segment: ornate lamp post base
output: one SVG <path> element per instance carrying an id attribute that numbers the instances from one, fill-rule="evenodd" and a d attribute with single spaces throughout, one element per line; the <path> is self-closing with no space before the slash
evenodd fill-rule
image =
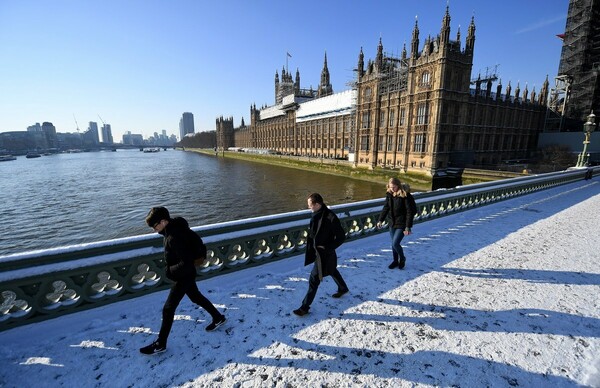
<path id="1" fill-rule="evenodd" d="M 595 120 L 595 116 L 592 111 L 590 115 L 588 115 L 586 123 L 584 123 L 583 128 L 585 135 L 585 139 L 583 142 L 583 151 L 579 154 L 577 163 L 576 167 L 584 167 L 588 165 L 590 156 L 587 152 L 587 148 L 590 143 L 591 132 L 594 132 L 596 125 Z"/>

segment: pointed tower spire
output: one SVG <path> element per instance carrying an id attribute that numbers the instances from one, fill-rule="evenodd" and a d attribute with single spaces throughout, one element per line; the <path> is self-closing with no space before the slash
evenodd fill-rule
<path id="1" fill-rule="evenodd" d="M 469 26 L 466 41 L 466 45 L 465 49 L 467 52 L 472 54 L 474 50 L 475 36 L 475 29 L 474 16 L 472 16 L 471 22 Z"/>
<path id="2" fill-rule="evenodd" d="M 406 60 L 407 57 L 406 42 L 404 42 L 402 51 L 401 55 L 401 59 L 404 60 Z"/>
<path id="3" fill-rule="evenodd" d="M 357 68 L 358 74 L 358 78 L 360 79 L 364 74 L 364 56 L 363 52 L 362 47 L 361 47 L 359 55 Z"/>
<path id="4" fill-rule="evenodd" d="M 499 82 L 496 88 L 496 101 L 500 101 L 502 88 L 502 82 L 500 78 L 499 81 Z"/>
<path id="5" fill-rule="evenodd" d="M 378 46 L 377 51 L 376 60 L 375 64 L 377 71 L 380 71 L 382 67 L 383 63 L 383 51 L 382 38 L 380 37 Z"/>
<path id="6" fill-rule="evenodd" d="M 419 37 L 418 20 L 416 16 L 415 18 L 415 24 L 412 35 L 411 44 L 411 59 L 414 61 L 412 62 L 416 61 L 417 57 L 418 57 Z"/>
<path id="7" fill-rule="evenodd" d="M 548 93 L 549 88 L 548 75 L 547 75 L 545 80 L 542 86 L 539 97 L 539 103 L 546 106 Z"/>
<path id="8" fill-rule="evenodd" d="M 445 14 L 442 21 L 442 26 L 440 32 L 440 44 L 443 46 L 449 42 L 450 32 L 450 20 L 451 20 L 449 12 L 449 5 L 447 5 Z"/>
<path id="9" fill-rule="evenodd" d="M 278 71 L 276 70 L 274 87 L 275 91 L 275 103 L 277 103 L 280 87 Z"/>
<path id="10" fill-rule="evenodd" d="M 322 97 L 327 96 L 333 94 L 332 86 L 330 83 L 330 76 L 327 64 L 327 55 L 325 51 L 323 71 L 321 73 L 321 80 L 317 92 L 317 97 Z"/>

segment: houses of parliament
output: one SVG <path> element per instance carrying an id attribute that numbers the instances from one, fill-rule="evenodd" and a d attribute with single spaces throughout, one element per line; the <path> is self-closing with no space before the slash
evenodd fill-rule
<path id="1" fill-rule="evenodd" d="M 374 59 L 366 60 L 362 48 L 358 54 L 355 80 L 350 90 L 334 93 L 331 83 L 326 53 L 318 89 L 301 89 L 299 70 L 294 77 L 285 68 L 274 74 L 274 105 L 258 108 L 253 104 L 250 109 L 250 122 L 234 129 L 233 118 L 216 119 L 216 141 L 219 148 L 239 147 L 267 150 L 289 155 L 344 159 L 354 166 L 364 168 L 386 168 L 432 175 L 453 167 L 484 167 L 510 160 L 528 158 L 536 148 L 538 134 L 542 131 L 548 97 L 548 79 L 539 91 L 520 90 L 519 85 L 503 85 L 493 77 L 472 80 L 471 76 L 476 36 L 475 21 L 472 17 L 463 44 L 460 30 L 451 38 L 450 12 L 447 6 L 438 36 L 421 41 L 418 21 L 414 26 L 409 47 L 405 45 L 399 57 L 386 54 L 381 38 Z"/>

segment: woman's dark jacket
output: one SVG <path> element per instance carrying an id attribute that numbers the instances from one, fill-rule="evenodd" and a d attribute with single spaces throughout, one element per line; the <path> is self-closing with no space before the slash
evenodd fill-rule
<path id="1" fill-rule="evenodd" d="M 164 230 L 164 252 L 166 264 L 166 276 L 171 280 L 176 281 L 184 279 L 195 278 L 196 274 L 196 269 L 194 264 L 194 260 L 199 258 L 199 253 L 201 240 L 199 235 L 190 229 L 187 221 L 181 217 L 170 219 Z"/>
<path id="2" fill-rule="evenodd" d="M 396 196 L 389 192 L 386 195 L 385 202 L 379 218 L 379 222 L 384 222 L 389 215 L 390 221 L 390 227 L 394 229 L 403 229 L 412 228 L 413 224 L 413 220 L 417 210 L 416 204 L 413 196 L 409 193 L 406 194 L 406 197 Z"/>
<path id="3" fill-rule="evenodd" d="M 305 266 L 315 262 L 320 268 L 320 273 L 321 277 L 328 276 L 337 268 L 337 255 L 335 251 L 345 240 L 345 232 L 336 214 L 324 205 L 322 205 L 321 209 L 313 214 L 310 223 L 305 256 Z"/>

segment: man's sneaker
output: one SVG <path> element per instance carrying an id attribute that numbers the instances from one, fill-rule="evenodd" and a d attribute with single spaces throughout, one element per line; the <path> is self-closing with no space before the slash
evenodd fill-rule
<path id="1" fill-rule="evenodd" d="M 225 316 L 221 315 L 221 316 L 219 319 L 215 320 L 204 329 L 207 331 L 213 331 L 217 328 L 222 325 L 226 322 L 226 320 Z"/>
<path id="2" fill-rule="evenodd" d="M 299 309 L 293 310 L 294 315 L 303 316 L 308 314 L 308 311 L 302 308 L 297 308 Z"/>
<path id="3" fill-rule="evenodd" d="M 160 343 L 158 340 L 147 346 L 140 348 L 140 352 L 147 355 L 150 355 L 158 353 L 163 352 L 166 350 L 166 345 Z"/>
<path id="4" fill-rule="evenodd" d="M 337 292 L 332 295 L 333 298 L 339 298 L 345 294 L 349 292 L 349 291 L 347 288 L 346 290 L 340 291 Z"/>
<path id="5" fill-rule="evenodd" d="M 398 267 L 399 265 L 398 261 L 393 261 L 388 267 L 389 269 L 393 269 Z"/>

